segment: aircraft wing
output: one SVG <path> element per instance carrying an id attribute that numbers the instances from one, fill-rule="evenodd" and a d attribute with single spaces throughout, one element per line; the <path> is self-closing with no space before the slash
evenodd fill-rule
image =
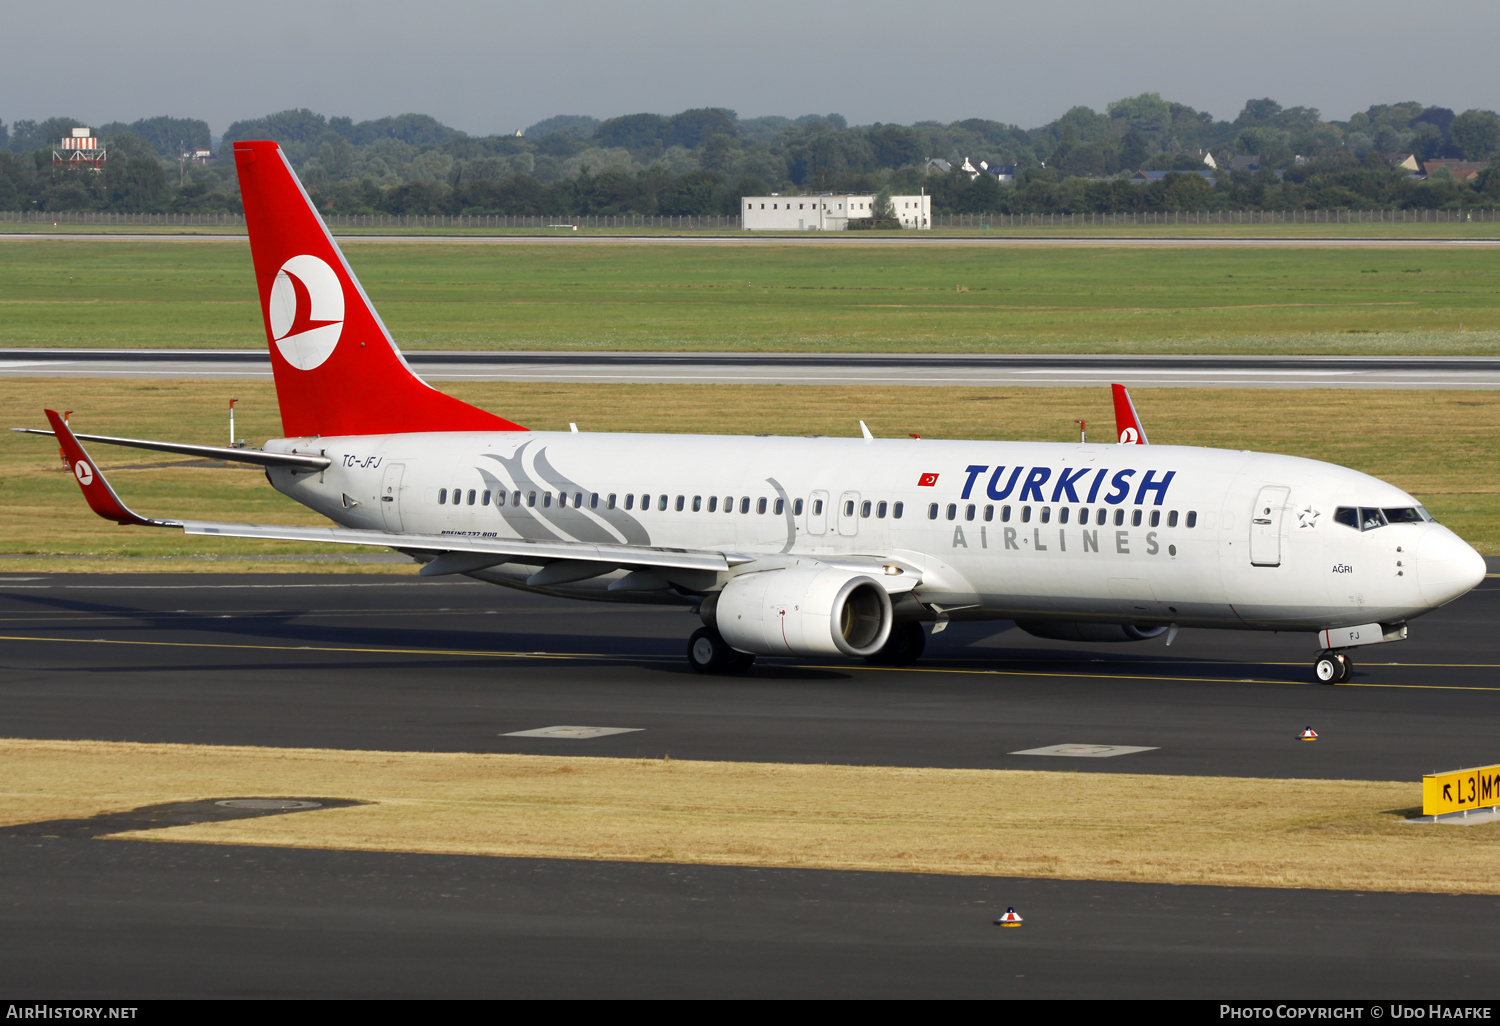
<path id="1" fill-rule="evenodd" d="M 121 446 L 265 466 L 286 466 L 309 470 L 322 470 L 331 465 L 331 459 L 321 456 L 265 452 L 261 450 L 170 442 L 86 434 L 73 434 L 80 441 L 96 442 Z M 11 428 L 15 432 L 56 437 L 57 431 L 28 428 Z"/>
<path id="2" fill-rule="evenodd" d="M 97 515 L 120 524 L 180 528 L 188 535 L 253 538 L 386 547 L 407 551 L 438 553 L 439 557 L 423 567 L 423 574 L 458 573 L 513 560 L 531 565 L 563 560 L 625 568 L 662 568 L 717 571 L 727 570 L 730 565 L 752 561 L 753 557 L 675 548 L 514 539 L 452 535 L 425 535 L 331 527 L 301 527 L 282 525 L 147 518 L 138 515 L 121 501 L 74 434 L 54 410 L 45 411 L 87 501 Z"/>

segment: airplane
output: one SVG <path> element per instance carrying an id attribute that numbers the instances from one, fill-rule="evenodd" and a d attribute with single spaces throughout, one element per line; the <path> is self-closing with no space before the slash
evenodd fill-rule
<path id="1" fill-rule="evenodd" d="M 858 438 L 536 432 L 436 391 L 412 373 L 277 143 L 251 140 L 233 147 L 285 437 L 248 449 L 81 434 L 50 409 L 51 431 L 15 429 L 56 436 L 93 511 L 115 523 L 179 529 L 188 535 L 385 546 L 421 561 L 421 575 L 460 574 L 498 585 L 565 597 L 677 605 L 702 620 L 686 645 L 689 664 L 702 673 L 744 673 L 758 656 L 833 657 L 900 666 L 921 657 L 928 636 L 955 621 L 1007 621 L 1040 638 L 1095 644 L 1175 637 L 1180 627 L 1316 633 L 1315 680 L 1332 685 L 1351 678 L 1353 649 L 1406 638 L 1408 621 L 1457 599 L 1484 579 L 1483 558 L 1402 489 L 1352 469 L 1294 456 L 1149 444 L 1127 395 L 1117 430 L 1127 445 L 874 438 L 864 425 Z M 83 446 L 87 441 L 261 464 L 272 487 L 330 519 L 328 528 L 140 517 L 119 499 Z"/>

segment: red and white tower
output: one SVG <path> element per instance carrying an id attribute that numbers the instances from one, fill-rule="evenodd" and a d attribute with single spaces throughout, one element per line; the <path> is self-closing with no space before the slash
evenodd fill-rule
<path id="1" fill-rule="evenodd" d="M 53 168 L 78 169 L 86 169 L 96 172 L 102 171 L 107 158 L 105 149 L 99 145 L 99 141 L 88 127 L 74 127 L 69 136 L 63 138 L 53 153 Z"/>

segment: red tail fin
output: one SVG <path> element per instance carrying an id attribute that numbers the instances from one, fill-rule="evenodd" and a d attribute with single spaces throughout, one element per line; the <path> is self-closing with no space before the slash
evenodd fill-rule
<path id="1" fill-rule="evenodd" d="M 1119 384 L 1112 384 L 1112 389 L 1118 440 L 1121 444 L 1148 444 L 1146 434 L 1126 388 Z"/>
<path id="2" fill-rule="evenodd" d="M 284 430 L 287 437 L 429 431 L 524 430 L 520 426 L 434 390 L 410 370 L 276 142 L 235 142 L 234 151 Z"/>

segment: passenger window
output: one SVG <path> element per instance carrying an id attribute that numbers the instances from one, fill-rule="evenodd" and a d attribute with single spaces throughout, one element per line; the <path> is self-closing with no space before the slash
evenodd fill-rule
<path id="1" fill-rule="evenodd" d="M 813 516 L 819 516 L 823 515 L 823 508 L 824 504 L 822 499 L 815 499 L 813 505 Z"/>
<path id="2" fill-rule="evenodd" d="M 1177 510 L 1173 510 L 1169 512 L 1168 519 L 1168 528 L 1177 528 L 1179 515 Z"/>
<path id="3" fill-rule="evenodd" d="M 1096 521 L 1096 526 L 1104 526 L 1107 521 L 1108 511 L 1104 508 L 1100 508 L 1097 510 Z"/>
<path id="4" fill-rule="evenodd" d="M 534 508 L 536 504 L 537 494 L 534 490 L 527 493 L 527 506 L 530 508 Z"/>
<path id="5" fill-rule="evenodd" d="M 681 495 L 676 497 L 675 506 L 675 510 L 679 512 L 684 511 L 685 507 L 685 497 Z"/>
<path id="6" fill-rule="evenodd" d="M 937 503 L 931 503 L 928 508 L 928 516 L 930 520 L 936 520 L 938 517 L 938 513 L 939 507 Z"/>
<path id="7" fill-rule="evenodd" d="M 750 506 L 750 498 L 748 497 L 741 497 L 739 511 L 743 515 L 748 514 Z"/>
<path id="8" fill-rule="evenodd" d="M 702 511 L 702 497 L 694 495 L 692 503 L 692 512 L 698 512 Z"/>
<path id="9" fill-rule="evenodd" d="M 1384 526 L 1385 522 L 1379 509 L 1361 507 L 1360 512 L 1361 530 L 1368 531 Z"/>
<path id="10" fill-rule="evenodd" d="M 445 488 L 440 489 L 438 503 L 441 504 L 446 504 L 448 490 Z"/>
<path id="11" fill-rule="evenodd" d="M 458 505 L 462 503 L 462 488 L 454 488 L 452 494 L 452 502 L 454 505 Z"/>
<path id="12" fill-rule="evenodd" d="M 853 500 L 846 500 L 844 504 L 844 517 L 851 518 L 854 516 L 854 504 Z"/>
<path id="13" fill-rule="evenodd" d="M 564 492 L 559 494 L 559 508 L 566 508 L 568 503 L 568 494 Z"/>
<path id="14" fill-rule="evenodd" d="M 1150 516 L 1150 526 L 1155 527 L 1159 526 L 1160 522 L 1160 510 L 1152 510 Z"/>
<path id="15" fill-rule="evenodd" d="M 1050 507 L 1043 506 L 1040 511 L 1040 523 L 1046 523 L 1050 522 L 1051 516 L 1051 512 Z"/>
<path id="16" fill-rule="evenodd" d="M 1001 522 L 1009 522 L 1011 518 L 1011 507 L 1008 505 L 1004 505 L 1001 510 Z"/>
<path id="17" fill-rule="evenodd" d="M 625 497 L 625 504 L 624 508 L 628 511 L 633 509 L 635 497 L 633 493 L 628 493 Z"/>
<path id="18" fill-rule="evenodd" d="M 867 519 L 871 516 L 872 508 L 872 500 L 864 500 L 861 505 L 861 518 Z"/>
<path id="19" fill-rule="evenodd" d="M 651 505 L 651 496 L 648 492 L 641 496 L 640 505 L 641 511 L 648 511 Z"/>
<path id="20" fill-rule="evenodd" d="M 1058 517 L 1058 522 L 1061 524 L 1068 524 L 1070 511 L 1067 507 L 1060 507 Z"/>
<path id="21" fill-rule="evenodd" d="M 888 504 L 884 501 L 880 501 L 876 507 L 876 515 L 877 519 L 883 519 L 886 517 L 888 510 Z"/>
<path id="22" fill-rule="evenodd" d="M 576 492 L 574 496 L 574 508 L 581 508 L 583 500 L 583 492 Z"/>
<path id="23" fill-rule="evenodd" d="M 984 508 L 983 518 L 985 522 L 992 522 L 994 515 L 994 505 L 986 505 Z"/>
<path id="24" fill-rule="evenodd" d="M 765 497 L 761 497 L 757 500 L 756 509 L 757 514 L 764 515 L 767 510 L 767 500 Z"/>
<path id="25" fill-rule="evenodd" d="M 773 512 L 778 516 L 783 515 L 785 508 L 785 500 L 779 497 L 775 500 Z"/>
<path id="26" fill-rule="evenodd" d="M 1125 512 L 1123 509 L 1115 509 L 1114 522 L 1115 526 L 1121 526 L 1124 524 Z"/>
<path id="27" fill-rule="evenodd" d="M 617 497 L 617 493 L 609 493 L 606 502 L 606 508 L 612 510 L 616 508 Z"/>
<path id="28" fill-rule="evenodd" d="M 804 508 L 804 501 L 800 498 L 796 498 L 793 503 L 793 512 L 794 516 L 801 516 Z"/>
<path id="29" fill-rule="evenodd" d="M 946 515 L 946 519 L 952 521 L 956 519 L 957 513 L 957 504 L 947 504 Z"/>
<path id="30" fill-rule="evenodd" d="M 904 509 L 904 503 L 899 501 L 894 503 L 892 513 L 893 519 L 899 519 L 902 517 Z"/>
<path id="31" fill-rule="evenodd" d="M 734 509 L 734 500 L 732 496 L 726 496 L 724 500 L 724 511 L 727 513 L 733 513 Z"/>
<path id="32" fill-rule="evenodd" d="M 484 490 L 482 494 L 481 506 L 489 506 L 491 501 L 492 494 L 490 490 Z"/>
<path id="33" fill-rule="evenodd" d="M 1088 526 L 1090 514 L 1087 507 L 1085 507 L 1080 509 L 1078 516 L 1078 523 L 1082 526 Z"/>
<path id="34" fill-rule="evenodd" d="M 1021 522 L 1025 523 L 1029 522 L 1031 518 L 1032 508 L 1028 505 L 1021 508 Z"/>
<path id="35" fill-rule="evenodd" d="M 498 507 L 502 507 L 506 505 L 506 497 L 507 493 L 504 491 L 500 491 L 496 493 L 495 500 L 495 505 Z"/>
<path id="36" fill-rule="evenodd" d="M 544 508 L 550 508 L 552 500 L 552 493 L 549 491 L 542 493 L 542 503 Z"/>
<path id="37" fill-rule="evenodd" d="M 658 497 L 658 511 L 665 511 L 668 506 L 668 497 L 665 493 Z"/>
<path id="38" fill-rule="evenodd" d="M 1141 525 L 1142 521 L 1142 512 L 1140 509 L 1136 509 L 1132 512 L 1131 525 L 1137 527 Z"/>
<path id="39" fill-rule="evenodd" d="M 710 496 L 708 502 L 707 511 L 712 513 L 717 511 L 718 503 L 718 496 Z"/>
<path id="40" fill-rule="evenodd" d="M 476 503 L 477 494 L 475 489 L 470 489 L 467 493 L 467 504 L 472 506 Z"/>
<path id="41" fill-rule="evenodd" d="M 968 504 L 965 509 L 965 521 L 972 521 L 975 519 L 977 507 L 973 504 Z"/>
<path id="42" fill-rule="evenodd" d="M 591 493 L 590 500 L 590 508 L 594 510 L 598 508 L 600 498 L 599 493 Z"/>
<path id="43" fill-rule="evenodd" d="M 1197 521 L 1197 515 L 1196 511 L 1188 511 L 1186 519 L 1186 527 L 1192 529 L 1196 527 Z"/>

